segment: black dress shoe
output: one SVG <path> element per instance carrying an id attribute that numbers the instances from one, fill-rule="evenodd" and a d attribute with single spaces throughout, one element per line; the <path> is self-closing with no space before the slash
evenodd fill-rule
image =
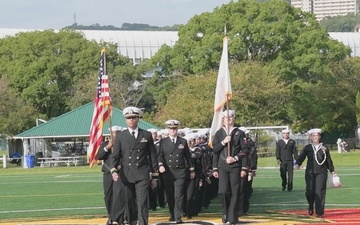
<path id="1" fill-rule="evenodd" d="M 172 215 L 169 219 L 169 221 L 175 221 L 175 219 Z"/>
<path id="2" fill-rule="evenodd" d="M 228 216 L 224 215 L 222 217 L 222 222 L 223 224 L 227 223 L 227 217 Z"/>
<path id="3" fill-rule="evenodd" d="M 184 222 L 180 219 L 177 219 L 176 222 L 176 224 L 180 224 Z"/>
<path id="4" fill-rule="evenodd" d="M 314 211 L 313 208 L 313 204 L 309 204 L 308 209 L 308 213 L 309 215 L 313 215 Z"/>
<path id="5" fill-rule="evenodd" d="M 284 185 L 282 188 L 282 191 L 285 191 L 286 187 Z"/>
<path id="6" fill-rule="evenodd" d="M 319 214 L 316 216 L 319 218 L 323 218 L 323 215 Z"/>
<path id="7" fill-rule="evenodd" d="M 111 219 L 108 219 L 108 220 L 105 225 L 112 225 L 113 223 Z"/>
<path id="8" fill-rule="evenodd" d="M 308 209 L 308 213 L 309 215 L 313 215 L 314 212 L 313 209 Z"/>

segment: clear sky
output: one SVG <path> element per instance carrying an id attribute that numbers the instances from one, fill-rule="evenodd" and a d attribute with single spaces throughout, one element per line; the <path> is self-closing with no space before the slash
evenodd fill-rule
<path id="1" fill-rule="evenodd" d="M 211 12 L 214 8 L 230 2 L 232 0 L 0 0 L 0 28 L 48 29 L 59 29 L 74 23 L 74 13 L 76 16 L 76 22 L 80 25 L 91 25 L 97 23 L 101 25 L 113 25 L 120 28 L 123 23 L 141 23 L 156 26 L 171 26 L 175 24 L 186 24 L 190 18 L 197 14 L 198 15 L 204 12 Z"/>

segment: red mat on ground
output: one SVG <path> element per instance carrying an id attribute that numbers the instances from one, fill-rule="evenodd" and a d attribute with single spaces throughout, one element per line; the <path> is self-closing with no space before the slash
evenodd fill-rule
<path id="1" fill-rule="evenodd" d="M 360 209 L 358 208 L 345 208 L 343 209 L 326 209 L 325 212 L 324 216 L 321 222 L 317 223 L 310 223 L 313 225 L 334 224 L 335 225 L 360 225 Z M 308 210 L 287 210 L 281 212 L 298 215 L 308 216 L 307 211 Z M 316 218 L 316 214 L 313 214 L 315 215 L 310 217 L 312 217 Z M 305 224 L 298 224 L 301 225 L 307 225 Z"/>

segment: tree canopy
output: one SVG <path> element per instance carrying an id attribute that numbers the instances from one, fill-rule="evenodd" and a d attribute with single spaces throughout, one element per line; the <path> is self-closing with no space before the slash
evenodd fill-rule
<path id="1" fill-rule="evenodd" d="M 356 25 L 360 24 L 360 15 L 349 14 L 348 15 L 342 16 L 327 17 L 320 21 L 320 26 L 329 32 L 354 32 Z"/>
<path id="2" fill-rule="evenodd" d="M 99 67 L 100 51 L 102 47 L 107 47 L 107 69 L 111 76 L 111 91 L 114 96 L 113 105 L 121 108 L 129 104 L 136 105 L 141 97 L 144 88 L 128 89 L 136 81 L 141 82 L 142 78 L 140 69 L 135 68 L 129 59 L 118 54 L 116 45 L 89 41 L 79 32 L 68 30 L 61 30 L 57 32 L 50 30 L 18 33 L 16 36 L 0 39 L 0 78 L 3 82 L 1 104 L 0 119 L 3 125 L 0 129 L 0 133 L 15 134 L 34 125 L 36 118 L 48 120 L 93 100 L 96 92 L 97 76 Z"/>
<path id="3" fill-rule="evenodd" d="M 236 123 L 248 126 L 289 124 L 295 131 L 303 131 L 316 126 L 328 131 L 349 131 L 357 124 L 356 96 L 360 87 L 360 62 L 358 58 L 350 58 L 350 49 L 330 38 L 311 14 L 304 13 L 281 0 L 272 0 L 261 3 L 249 0 L 238 0 L 217 8 L 213 11 L 194 16 L 187 24 L 179 27 L 179 41 L 172 47 L 164 45 L 153 58 L 139 66 L 134 66 L 128 58 L 119 55 L 115 44 L 94 42 L 86 40 L 81 32 L 70 30 L 61 30 L 57 32 L 50 30 L 20 33 L 15 36 L 0 39 L 0 123 L 0 134 L 12 135 L 34 126 L 36 118 L 50 119 L 93 100 L 95 94 L 101 47 L 107 47 L 107 72 L 110 77 L 110 91 L 114 106 L 121 108 L 131 105 L 145 108 L 145 118 L 162 126 L 164 121 L 170 118 L 180 119 L 184 126 L 195 127 L 209 127 L 212 119 L 215 87 L 225 31 L 229 39 L 229 63 L 234 97 L 231 102 L 231 107 L 237 111 Z M 151 78 L 146 79 L 141 75 L 150 70 L 156 71 Z"/>
<path id="4" fill-rule="evenodd" d="M 172 49 L 164 46 L 148 64 L 157 65 L 163 65 L 164 74 L 172 74 L 171 70 L 184 75 L 196 76 L 201 73 L 207 76 L 218 70 L 222 48 L 222 39 L 226 33 L 230 40 L 229 45 L 229 57 L 233 67 L 244 62 L 255 62 L 267 69 L 259 73 L 249 69 L 249 77 L 244 77 L 237 73 L 233 79 L 239 82 L 237 75 L 243 79 L 250 77 L 255 80 L 263 73 L 272 75 L 275 80 L 287 87 L 288 91 L 286 101 L 282 101 L 272 109 L 272 113 L 262 112 L 263 104 L 271 100 L 265 98 L 266 94 L 273 94 L 274 89 L 268 89 L 268 93 L 263 93 L 263 102 L 260 96 L 252 100 L 248 107 L 254 111 L 248 111 L 243 108 L 241 113 L 253 118 L 241 121 L 250 125 L 265 123 L 277 124 L 284 123 L 291 125 L 297 130 L 305 130 L 312 126 L 321 126 L 328 130 L 342 129 L 352 123 L 355 115 L 352 107 L 350 118 L 341 110 L 336 117 L 326 109 L 332 103 L 325 101 L 333 98 L 338 99 L 333 92 L 328 92 L 327 99 L 320 90 L 326 85 L 332 85 L 326 88 L 333 88 L 335 84 L 330 82 L 339 82 L 345 84 L 340 89 L 345 88 L 346 84 L 342 80 L 341 76 L 346 76 L 346 74 L 333 74 L 336 67 L 343 68 L 344 64 L 349 65 L 344 61 L 350 54 L 350 50 L 341 43 L 331 39 L 325 30 L 321 28 L 313 15 L 294 8 L 282 0 L 273 0 L 262 3 L 246 0 L 239 0 L 217 8 L 212 12 L 208 12 L 192 17 L 188 24 L 181 26 L 179 30 L 179 39 Z M 174 104 L 162 110 L 169 111 L 181 111 L 182 104 Z M 264 90 L 262 82 L 255 82 L 257 90 Z M 348 118 L 347 122 L 334 120 L 334 117 Z M 341 124 L 332 123 L 327 120 L 337 121 Z M 249 93 L 244 93 L 238 97 L 242 98 Z M 355 89 L 360 88 L 357 84 L 353 83 Z M 357 72 L 353 72 L 351 76 L 358 76 Z M 192 101 L 191 96 L 187 97 L 187 101 Z M 355 96 L 351 92 L 352 102 Z M 184 101 L 182 98 L 176 101 Z"/>

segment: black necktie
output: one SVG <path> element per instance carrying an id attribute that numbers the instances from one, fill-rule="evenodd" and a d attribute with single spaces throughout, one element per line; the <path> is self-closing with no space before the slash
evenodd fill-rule
<path id="1" fill-rule="evenodd" d="M 133 138 L 136 139 L 135 135 L 135 131 L 133 131 L 132 134 Z"/>
<path id="2" fill-rule="evenodd" d="M 172 139 L 172 143 L 175 144 L 175 139 Z"/>

